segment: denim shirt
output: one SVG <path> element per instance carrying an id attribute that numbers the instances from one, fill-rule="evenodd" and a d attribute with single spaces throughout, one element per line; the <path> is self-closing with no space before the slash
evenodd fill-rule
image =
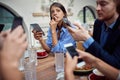
<path id="1" fill-rule="evenodd" d="M 67 51 L 66 48 L 64 48 L 64 44 L 71 43 L 72 43 L 75 48 L 76 46 L 76 42 L 72 37 L 70 33 L 68 32 L 67 28 L 63 27 L 62 27 L 60 35 L 60 39 L 59 39 L 57 44 L 53 47 L 52 44 L 52 35 L 51 30 L 49 27 L 47 38 L 46 43 L 51 50 L 52 53 L 59 52 L 67 53 L 65 52 Z M 58 32 L 57 28 L 56 31 Z"/>

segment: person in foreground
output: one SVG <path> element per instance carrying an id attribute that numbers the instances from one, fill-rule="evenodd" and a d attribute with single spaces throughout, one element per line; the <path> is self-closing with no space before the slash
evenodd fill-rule
<path id="1" fill-rule="evenodd" d="M 112 66 L 118 69 L 120 69 L 120 14 L 119 16 L 120 10 L 120 0 L 98 0 L 96 1 L 97 5 L 96 9 L 98 16 L 98 20 L 97 18 L 94 24 L 94 27 L 93 36 L 91 37 L 88 32 L 89 31 L 86 31 L 83 27 L 78 24 L 75 25 L 78 26 L 79 29 L 74 29 L 70 27 L 68 27 L 68 29 L 71 34 L 75 40 L 79 41 L 83 41 L 83 47 L 85 48 L 85 52 L 86 51 L 101 59 Z"/>
<path id="2" fill-rule="evenodd" d="M 111 80 L 120 80 L 120 71 L 113 67 L 109 65 L 100 59 L 94 56 L 87 52 L 82 51 L 77 49 L 77 53 L 78 52 L 80 56 L 79 57 L 75 56 L 72 58 L 69 53 L 66 53 L 65 66 L 65 80 L 75 80 L 73 72 L 78 62 L 78 58 L 83 59 L 87 64 L 91 64 L 92 66 L 96 68 L 101 72 L 107 77 Z"/>
<path id="3" fill-rule="evenodd" d="M 59 3 L 56 2 L 54 3 L 50 6 L 50 17 L 51 19 L 49 25 L 50 25 L 50 29 L 49 27 L 46 43 L 45 41 L 42 37 L 42 32 L 37 32 L 34 30 L 33 29 L 34 37 L 37 41 L 38 39 L 44 50 L 45 49 L 48 53 L 51 52 L 53 53 L 58 52 L 62 52 L 66 53 L 66 49 L 64 48 L 64 44 L 71 43 L 73 43 L 74 47 L 76 47 L 76 42 L 72 37 L 71 35 L 66 28 L 66 27 L 62 19 L 64 18 L 62 17 L 66 17 L 67 19 L 67 13 L 63 5 Z"/>
<path id="4" fill-rule="evenodd" d="M 11 31 L 4 32 L 0 33 L 0 47 L 1 45 L 0 54 L 0 74 L 1 80 L 21 80 L 23 79 L 23 75 L 22 74 L 18 69 L 19 65 L 19 61 L 27 47 L 28 43 L 26 39 L 26 35 L 23 30 L 21 26 L 18 26 L 18 27 L 11 32 Z"/>

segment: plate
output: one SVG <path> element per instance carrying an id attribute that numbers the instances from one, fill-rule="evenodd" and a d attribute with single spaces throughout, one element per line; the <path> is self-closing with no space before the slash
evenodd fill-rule
<path id="1" fill-rule="evenodd" d="M 92 72 L 94 68 L 92 67 L 87 68 L 89 69 L 85 68 L 87 69 L 83 69 L 81 68 L 87 64 L 83 61 L 79 63 L 78 63 L 76 67 L 78 68 L 74 70 L 74 74 L 77 75 L 87 75 L 91 73 L 92 73 Z M 79 68 L 80 68 L 80 69 L 79 70 Z"/>

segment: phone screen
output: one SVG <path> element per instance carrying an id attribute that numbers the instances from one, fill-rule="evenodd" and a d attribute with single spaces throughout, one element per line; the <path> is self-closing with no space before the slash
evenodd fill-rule
<path id="1" fill-rule="evenodd" d="M 20 25 L 22 26 L 22 21 L 23 21 L 22 17 L 15 17 L 13 21 L 13 22 L 12 26 L 11 31 L 13 30 Z"/>
<path id="2" fill-rule="evenodd" d="M 72 57 L 77 56 L 79 56 L 78 52 L 75 50 L 74 46 L 70 44 L 71 45 L 68 44 L 64 46 L 66 47 L 66 48 L 69 53 Z"/>
<path id="3" fill-rule="evenodd" d="M 42 30 L 40 26 L 36 23 L 32 24 L 30 24 L 34 31 L 35 30 L 38 32 L 42 32 L 44 36 L 45 34 L 43 30 Z"/>

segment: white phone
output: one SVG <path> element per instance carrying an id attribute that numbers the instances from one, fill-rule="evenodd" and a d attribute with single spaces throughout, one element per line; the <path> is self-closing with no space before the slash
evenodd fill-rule
<path id="1" fill-rule="evenodd" d="M 74 56 L 79 56 L 78 52 L 76 51 L 72 43 L 67 43 L 69 44 L 64 44 L 64 46 L 67 50 L 73 59 Z"/>

